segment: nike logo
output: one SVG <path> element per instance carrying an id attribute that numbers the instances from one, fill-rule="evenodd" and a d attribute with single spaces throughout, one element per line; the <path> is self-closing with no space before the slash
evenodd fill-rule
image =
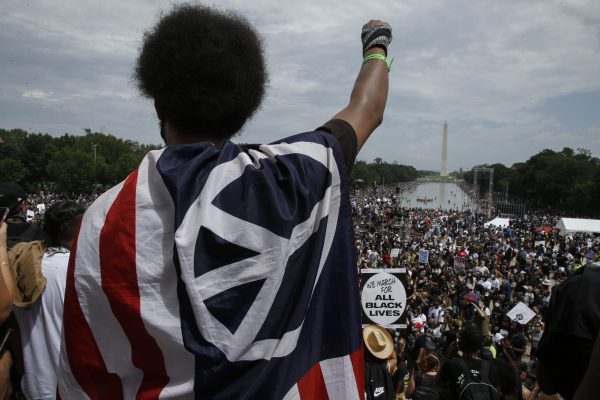
<path id="1" fill-rule="evenodd" d="M 377 397 L 384 393 L 384 387 L 379 387 L 375 389 L 374 394 L 373 392 L 374 397 Z"/>

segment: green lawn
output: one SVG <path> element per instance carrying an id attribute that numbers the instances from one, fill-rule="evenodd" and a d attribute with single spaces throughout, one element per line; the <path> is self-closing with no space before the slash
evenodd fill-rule
<path id="1" fill-rule="evenodd" d="M 454 176 L 441 177 L 438 175 L 427 175 L 421 178 L 419 178 L 427 182 L 444 182 L 442 181 L 449 182 L 455 182 L 459 180 Z"/>

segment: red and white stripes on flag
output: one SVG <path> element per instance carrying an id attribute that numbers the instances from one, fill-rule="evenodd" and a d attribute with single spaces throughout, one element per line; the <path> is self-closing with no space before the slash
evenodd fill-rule
<path id="1" fill-rule="evenodd" d="M 160 156 L 160 152 L 146 158 L 139 168 L 127 178 L 125 182 L 113 188 L 103 196 L 104 201 L 94 203 L 84 217 L 81 230 L 73 246 L 65 298 L 84 299 L 84 305 L 79 301 L 65 301 L 65 318 L 70 320 L 69 329 L 64 331 L 59 389 L 63 386 L 71 393 L 79 393 L 81 398 L 104 399 L 139 399 L 174 398 L 192 393 L 194 361 L 193 356 L 183 347 L 173 259 L 172 232 L 167 228 L 172 226 L 173 203 L 152 161 Z M 161 234 L 165 240 L 152 240 L 149 246 L 145 236 Z M 78 252 L 78 248 L 86 248 L 86 253 Z M 159 346 L 170 343 L 175 344 L 165 348 Z M 144 251 L 136 251 L 141 246 Z"/>
<path id="2" fill-rule="evenodd" d="M 284 400 L 318 400 L 339 399 L 344 398 L 350 400 L 364 400 L 365 388 L 365 383 L 363 373 L 363 367 L 364 361 L 362 348 L 349 355 L 342 357 L 324 360 L 312 367 L 305 376 L 297 382 L 284 397 Z"/>

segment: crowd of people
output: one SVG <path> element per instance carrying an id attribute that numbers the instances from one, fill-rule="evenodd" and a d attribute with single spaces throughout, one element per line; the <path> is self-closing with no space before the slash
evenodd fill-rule
<path id="1" fill-rule="evenodd" d="M 407 329 L 394 331 L 396 365 L 394 390 L 410 398 L 416 386 L 431 379 L 432 369 L 445 374 L 444 365 L 456 350 L 456 340 L 462 329 L 475 326 L 482 340 L 481 353 L 514 374 L 515 380 L 505 380 L 505 393 L 514 393 L 517 398 L 536 399 L 541 391 L 536 378 L 539 343 L 546 327 L 543 316 L 550 305 L 552 290 L 584 267 L 600 259 L 600 239 L 598 235 L 582 233 L 563 235 L 555 228 L 558 217 L 533 213 L 511 220 L 510 225 L 502 227 L 485 224 L 490 219 L 481 212 L 417 208 L 402 208 L 395 199 L 402 194 L 402 188 L 390 187 L 355 191 L 352 200 L 358 269 L 369 268 L 405 268 L 407 273 L 406 287 L 408 296 L 406 311 Z M 520 302 L 525 305 L 536 315 L 524 324 L 506 315 Z M 428 253 L 428 262 L 420 262 L 419 255 L 423 249 Z"/>
<path id="2" fill-rule="evenodd" d="M 536 376 L 539 346 L 547 323 L 543 317 L 551 302 L 552 289 L 582 270 L 584 266 L 600 260 L 600 236 L 591 234 L 562 235 L 555 227 L 558 217 L 533 214 L 513 219 L 506 228 L 486 224 L 486 215 L 479 212 L 401 207 L 396 198 L 416 188 L 413 183 L 382 188 L 355 191 L 351 197 L 358 274 L 364 268 L 405 268 L 407 299 L 405 314 L 407 329 L 386 330 L 371 326 L 365 334 L 367 389 L 377 390 L 377 381 L 368 365 L 382 361 L 372 356 L 367 336 L 377 334 L 383 341 L 390 340 L 389 354 L 383 354 L 389 376 L 388 391 L 401 399 L 456 398 L 458 387 L 454 382 L 461 371 L 461 365 L 453 362 L 459 349 L 457 338 L 464 336 L 463 342 L 471 341 L 471 353 L 492 362 L 488 380 L 502 391 L 504 398 L 526 399 L 553 398 L 543 394 Z M 36 228 L 34 238 L 43 240 L 45 245 L 38 250 L 42 256 L 38 271 L 44 281 L 41 290 L 31 276 L 21 276 L 15 299 L 15 313 L 22 342 L 27 342 L 20 357 L 22 383 L 28 394 L 38 398 L 45 383 L 37 381 L 54 368 L 58 357 L 62 305 L 69 251 L 74 232 L 60 227 L 75 222 L 92 201 L 91 197 L 48 193 L 26 194 L 17 188 L 18 210 L 12 215 L 13 237 L 16 224 Z M 506 315 L 519 303 L 526 305 L 535 315 L 524 324 Z M 32 305 L 47 308 L 42 317 L 28 311 Z M 10 260 L 27 271 L 26 261 L 17 255 Z M 41 217 L 25 222 L 28 210 L 37 210 Z M 427 263 L 419 258 L 422 249 L 428 252 Z M 467 344 L 460 348 L 464 357 Z M 5 226 L 2 234 L 9 237 Z"/>
<path id="3" fill-rule="evenodd" d="M 42 191 L 27 194 L 27 202 L 25 206 L 24 216 L 26 220 L 40 226 L 43 225 L 43 219 L 46 207 L 53 204 L 63 201 L 72 201 L 86 208 L 94 201 L 97 196 L 89 194 L 63 193 L 50 190 Z"/>

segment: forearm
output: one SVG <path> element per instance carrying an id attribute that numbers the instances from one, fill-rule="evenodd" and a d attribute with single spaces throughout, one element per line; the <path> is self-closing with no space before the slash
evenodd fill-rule
<path id="1" fill-rule="evenodd" d="M 503 346 L 503 350 L 502 350 L 505 357 L 509 362 L 509 363 L 512 367 L 516 369 L 517 367 L 512 357 L 505 346 Z"/>
<path id="2" fill-rule="evenodd" d="M 14 285 L 12 275 L 9 269 L 9 265 L 7 249 L 5 244 L 0 244 L 0 324 L 3 323 L 10 313 L 12 306 L 14 290 Z"/>
<path id="3" fill-rule="evenodd" d="M 485 314 L 481 309 L 477 309 L 478 315 L 483 318 L 485 318 Z"/>
<path id="4" fill-rule="evenodd" d="M 356 134 L 357 140 L 357 149 L 360 150 L 372 132 L 381 124 L 387 100 L 389 80 L 388 79 L 388 67 L 385 61 L 381 59 L 373 58 L 363 63 L 352 90 L 349 104 L 332 118 L 345 120 L 352 126 Z M 362 56 L 365 57 L 376 54 L 386 56 L 386 51 L 380 47 L 363 47 L 367 49 Z M 365 27 L 374 26 L 385 27 L 389 28 L 389 41 L 391 41 L 391 29 L 388 24 L 381 21 L 370 21 Z"/>
<path id="5" fill-rule="evenodd" d="M 424 348 L 420 348 L 418 354 L 417 361 L 416 359 L 417 367 L 419 367 L 419 365 L 422 360 L 424 353 L 425 353 L 425 349 Z"/>
<path id="6" fill-rule="evenodd" d="M 351 94 L 350 104 L 366 114 L 365 117 L 370 119 L 371 124 L 370 127 L 372 131 L 382 122 L 388 94 L 389 80 L 389 73 L 387 65 L 382 59 L 372 59 L 363 63 Z M 384 55 L 384 51 L 379 48 L 373 48 L 364 53 L 363 58 L 373 54 L 379 54 Z"/>
<path id="7" fill-rule="evenodd" d="M 408 386 L 405 388 L 404 393 L 405 397 L 409 398 L 412 397 L 413 394 L 416 387 L 415 381 L 413 376 L 411 376 Z"/>
<path id="8" fill-rule="evenodd" d="M 389 82 L 387 66 L 383 60 L 373 59 L 363 64 L 352 91 L 349 104 L 336 118 L 340 115 L 349 115 L 349 123 L 354 127 L 357 137 L 357 148 L 360 150 L 370 135 L 382 122 L 387 99 Z M 365 53 L 365 56 L 372 54 L 384 54 L 383 50 L 379 48 L 372 48 Z"/>
<path id="9" fill-rule="evenodd" d="M 3 399 L 8 398 L 12 392 L 10 377 L 10 371 L 13 364 L 12 358 L 10 352 L 5 352 L 0 358 L 0 398 Z"/>

